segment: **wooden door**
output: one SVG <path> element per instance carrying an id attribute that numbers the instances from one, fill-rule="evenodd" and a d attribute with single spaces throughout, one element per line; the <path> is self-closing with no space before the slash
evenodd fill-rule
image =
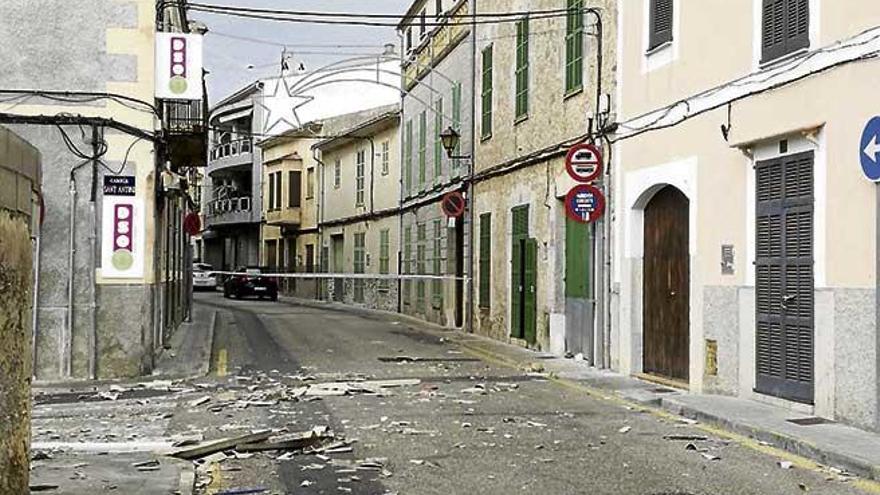
<path id="1" fill-rule="evenodd" d="M 644 372 L 687 382 L 689 374 L 689 200 L 677 189 L 667 185 L 651 199 L 644 212 L 644 263 L 643 273 L 644 293 L 643 326 L 644 330 L 643 365 Z"/>

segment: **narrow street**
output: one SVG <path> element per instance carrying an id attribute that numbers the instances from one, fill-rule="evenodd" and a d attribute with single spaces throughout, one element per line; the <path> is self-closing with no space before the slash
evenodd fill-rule
<path id="1" fill-rule="evenodd" d="M 438 334 L 358 310 L 345 311 L 307 307 L 286 302 L 226 301 L 218 294 L 197 295 L 198 303 L 220 310 L 211 361 L 211 377 L 199 383 L 218 386 L 207 403 L 194 407 L 178 407 L 169 425 L 169 435 L 203 432 L 206 438 L 227 436 L 229 431 L 287 427 L 291 431 L 306 431 L 324 424 L 340 437 L 354 441 L 352 453 L 328 455 L 328 461 L 312 455 L 293 455 L 290 460 L 278 461 L 279 452 L 262 453 L 246 459 L 226 458 L 200 493 L 215 493 L 235 489 L 265 487 L 272 493 L 412 493 L 416 494 L 501 493 L 683 494 L 862 494 L 833 474 L 779 466 L 779 459 L 709 434 L 685 422 L 604 401 L 561 387 L 541 375 L 486 363 L 464 352 Z M 211 404 L 221 404 L 233 393 L 258 392 L 271 384 L 270 378 L 291 386 L 301 384 L 300 378 L 321 382 L 359 379 L 420 379 L 420 385 L 395 388 L 385 397 L 367 395 L 329 396 L 313 401 L 281 401 L 269 407 L 223 408 L 209 413 Z M 340 468 L 339 459 L 383 458 L 384 472 L 366 470 L 353 473 Z M 413 358 L 408 362 L 392 362 L 401 357 Z"/>

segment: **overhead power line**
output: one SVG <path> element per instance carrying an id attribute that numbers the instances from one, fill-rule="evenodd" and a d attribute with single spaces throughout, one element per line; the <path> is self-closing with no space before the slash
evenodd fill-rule
<path id="1" fill-rule="evenodd" d="M 398 15 L 388 16 L 381 14 L 371 14 L 385 16 L 376 21 L 369 14 L 316 12 L 272 11 L 268 9 L 248 9 L 237 7 L 214 6 L 203 4 L 189 4 L 188 9 L 193 11 L 251 19 L 306 24 L 341 25 L 377 27 L 398 27 L 403 17 Z M 443 26 L 452 23 L 459 25 L 478 25 L 512 23 L 518 22 L 524 17 L 534 20 L 550 19 L 566 17 L 577 11 L 565 9 L 559 9 L 550 11 L 527 11 L 489 14 L 479 14 L 455 19 L 427 20 L 423 23 L 417 23 L 428 27 Z M 580 12 L 584 12 L 591 9 L 584 9 Z"/>
<path id="2" fill-rule="evenodd" d="M 211 9 L 236 12 L 290 16 L 329 18 L 340 18 L 401 20 L 407 17 L 397 14 L 389 14 L 345 12 L 302 11 L 282 9 L 254 8 L 190 2 L 186 6 L 190 9 Z M 576 9 L 561 8 L 557 9 L 499 12 L 491 13 L 487 12 L 467 14 L 467 17 L 486 18 L 520 18 L 528 15 L 565 14 L 576 11 Z"/>

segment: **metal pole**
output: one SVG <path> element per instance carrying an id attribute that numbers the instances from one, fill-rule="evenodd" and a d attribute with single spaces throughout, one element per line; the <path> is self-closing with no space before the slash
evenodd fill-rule
<path id="1" fill-rule="evenodd" d="M 90 325 L 89 334 L 89 378 L 93 380 L 97 379 L 97 355 L 98 351 L 97 332 L 97 233 L 98 226 L 97 221 L 96 205 L 98 166 L 98 145 L 99 133 L 97 127 L 92 126 L 92 147 L 93 151 L 92 170 L 92 183 L 90 199 L 90 217 L 92 225 L 89 233 L 90 249 L 90 261 L 89 266 L 92 284 Z"/>
<path id="2" fill-rule="evenodd" d="M 876 196 L 875 219 L 876 224 L 875 231 L 875 260 L 876 264 L 875 281 L 875 325 L 878 331 L 875 332 L 876 343 L 875 346 L 875 352 L 880 354 L 880 182 L 875 185 Z M 877 398 L 880 399 L 880 359 L 875 358 L 875 371 L 877 379 L 876 383 L 877 391 Z M 880 426 L 880 409 L 876 413 L 876 424 Z"/>
<path id="3" fill-rule="evenodd" d="M 65 330 L 61 340 L 61 353 L 60 372 L 62 376 L 68 377 L 72 374 L 71 351 L 71 346 L 73 326 L 74 308 L 74 292 L 75 254 L 76 248 L 75 243 L 76 227 L 75 229 L 76 189 L 75 172 L 78 167 L 74 167 L 71 171 L 69 183 L 69 237 L 68 242 L 69 246 L 67 288 L 67 310 Z"/>
<path id="4" fill-rule="evenodd" d="M 476 87 L 477 25 L 474 21 L 471 27 L 471 88 L 472 94 L 470 99 L 471 107 L 470 137 L 471 145 L 468 169 L 468 196 L 466 202 L 469 218 L 469 227 L 467 277 L 468 275 L 467 288 L 467 332 L 473 333 L 475 322 L 475 294 L 473 272 L 474 268 L 475 244 L 474 240 L 475 230 L 475 201 L 476 197 L 474 184 L 470 179 L 474 177 L 476 153 L 476 133 L 475 128 L 476 108 L 475 101 Z M 477 6 L 477 0 L 472 0 L 472 18 L 476 22 Z"/>

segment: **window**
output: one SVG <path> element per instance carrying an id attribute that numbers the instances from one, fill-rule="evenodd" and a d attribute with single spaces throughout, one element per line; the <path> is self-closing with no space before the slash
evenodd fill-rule
<path id="1" fill-rule="evenodd" d="M 278 266 L 277 263 L 277 252 L 278 240 L 269 240 L 265 242 L 266 256 L 266 265 L 271 272 L 275 272 Z"/>
<path id="2" fill-rule="evenodd" d="M 276 179 L 275 177 L 275 202 L 274 209 L 281 209 L 282 205 L 282 172 L 275 172 Z"/>
<path id="3" fill-rule="evenodd" d="M 365 273 L 365 233 L 354 233 L 354 274 L 361 274 Z M 364 302 L 364 279 L 358 278 L 353 280 L 354 292 L 354 298 L 356 302 Z"/>
<path id="4" fill-rule="evenodd" d="M 443 130 L 443 98 L 438 98 L 436 103 L 435 114 L 435 121 L 434 125 L 435 129 L 434 156 L 434 172 L 435 182 L 440 182 L 443 174 L 442 160 L 444 152 L 442 142 L 440 135 Z"/>
<path id="5" fill-rule="evenodd" d="M 405 189 L 406 194 L 409 194 L 412 190 L 412 179 L 413 165 L 412 161 L 413 153 L 413 124 L 411 119 L 406 124 L 404 140 L 404 145 Z"/>
<path id="6" fill-rule="evenodd" d="M 390 273 L 390 233 L 389 229 L 384 229 L 380 231 L 380 242 L 379 265 L 379 273 L 385 275 Z M 386 279 L 382 279 L 379 284 L 379 291 L 386 291 L 390 290 L 389 281 Z"/>
<path id="7" fill-rule="evenodd" d="M 416 265 L 416 270 L 418 275 L 426 275 L 426 224 L 417 224 L 417 241 L 416 250 L 417 254 Z M 417 282 L 416 305 L 418 311 L 424 311 L 425 307 L 426 289 L 425 280 L 420 278 Z"/>
<path id="8" fill-rule="evenodd" d="M 452 111 L 453 127 L 457 132 L 461 133 L 461 114 L 462 110 L 461 106 L 462 102 L 462 86 L 460 82 L 456 82 L 453 86 L 452 91 Z M 459 164 L 459 160 L 452 160 L 452 166 L 454 170 L 458 168 Z M 460 155 L 460 139 L 453 154 Z"/>
<path id="9" fill-rule="evenodd" d="M 365 171 L 365 150 L 359 150 L 356 155 L 356 205 L 360 206 L 364 205 Z"/>
<path id="10" fill-rule="evenodd" d="M 269 178 L 268 193 L 268 210 L 273 210 L 275 202 L 275 173 L 270 173 L 268 177 Z"/>
<path id="11" fill-rule="evenodd" d="M 314 171 L 314 167 L 307 168 L 307 191 L 306 196 L 308 200 L 314 197 L 315 182 Z"/>
<path id="12" fill-rule="evenodd" d="M 307 273 L 314 273 L 314 244 L 308 244 L 304 247 L 306 248 L 306 252 L 305 257 L 306 255 L 305 264 Z"/>
<path id="13" fill-rule="evenodd" d="M 334 188 L 340 188 L 341 184 L 341 161 L 338 157 L 334 163 Z"/>
<path id="14" fill-rule="evenodd" d="M 483 139 L 487 139 L 491 137 L 492 133 L 492 120 L 493 72 L 493 46 L 489 45 L 482 51 L 482 83 L 481 104 L 482 108 L 481 135 Z"/>
<path id="15" fill-rule="evenodd" d="M 664 44 L 672 41 L 673 37 L 673 0 L 649 0 L 650 4 L 649 39 L 649 51 Z"/>
<path id="16" fill-rule="evenodd" d="M 301 171 L 289 171 L 288 176 L 289 177 L 288 206 L 292 208 L 299 207 L 301 206 Z"/>
<path id="17" fill-rule="evenodd" d="M 419 155 L 419 185 L 423 190 L 426 180 L 426 136 L 427 131 L 426 126 L 427 125 L 426 118 L 426 112 L 422 111 L 419 118 L 419 147 L 418 151 Z"/>
<path id="18" fill-rule="evenodd" d="M 516 87 L 515 100 L 515 118 L 518 120 L 527 118 L 528 114 L 529 100 L 529 19 L 526 17 L 516 23 L 516 57 L 515 80 Z"/>
<path id="19" fill-rule="evenodd" d="M 423 9 L 420 14 L 419 17 L 420 40 L 424 39 L 427 33 L 426 22 L 426 10 Z"/>
<path id="20" fill-rule="evenodd" d="M 484 308 L 489 308 L 491 295 L 490 287 L 491 281 L 491 213 L 485 213 L 480 216 L 479 247 L 479 307 Z"/>
<path id="21" fill-rule="evenodd" d="M 411 226 L 407 226 L 404 231 L 404 253 L 402 265 L 403 273 L 406 274 L 411 274 L 412 241 L 412 231 Z M 411 298 L 411 280 L 405 279 L 403 282 L 403 301 L 405 305 L 411 304 L 410 300 Z"/>
<path id="22" fill-rule="evenodd" d="M 570 94 L 581 90 L 583 86 L 583 50 L 584 40 L 583 9 L 583 0 L 568 0 L 568 12 L 566 24 L 566 55 L 565 78 L 565 86 L 566 94 Z"/>
<path id="23" fill-rule="evenodd" d="M 432 261 L 433 267 L 433 275 L 438 276 L 442 275 L 442 258 L 441 254 L 442 246 L 442 225 L 441 220 L 435 220 L 433 226 L 433 256 Z M 441 307 L 443 299 L 443 280 L 432 280 L 432 303 L 436 306 Z"/>
<path id="24" fill-rule="evenodd" d="M 810 46 L 809 35 L 809 0 L 762 0 L 762 62 L 767 62 L 808 47 Z"/>
<path id="25" fill-rule="evenodd" d="M 389 171 L 390 161 L 390 142 L 387 140 L 381 143 L 381 171 L 382 175 L 388 175 Z"/>

